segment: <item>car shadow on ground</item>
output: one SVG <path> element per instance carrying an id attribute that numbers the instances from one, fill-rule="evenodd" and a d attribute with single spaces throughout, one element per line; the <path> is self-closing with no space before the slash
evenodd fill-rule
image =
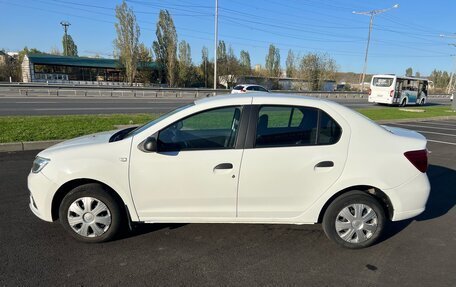
<path id="1" fill-rule="evenodd" d="M 394 236 L 406 228 L 409 224 L 415 220 L 418 221 L 427 221 L 444 215 L 456 205 L 456 171 L 446 167 L 434 165 L 430 165 L 427 172 L 431 186 L 431 191 L 427 202 L 425 211 L 417 217 L 410 219 L 395 222 L 391 222 L 384 234 L 382 241 L 386 240 Z"/>
<path id="2" fill-rule="evenodd" d="M 156 223 L 152 224 L 146 223 L 134 223 L 128 228 L 127 228 L 118 236 L 117 236 L 116 240 L 120 240 L 138 236 L 153 232 L 154 232 L 165 229 L 173 230 L 184 226 L 188 224 L 186 223 Z"/>

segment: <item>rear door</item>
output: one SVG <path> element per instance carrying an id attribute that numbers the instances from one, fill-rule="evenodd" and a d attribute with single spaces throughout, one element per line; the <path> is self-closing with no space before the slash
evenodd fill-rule
<path id="1" fill-rule="evenodd" d="M 312 107 L 290 106 L 265 105 L 256 107 L 254 118 L 249 122 L 249 131 L 241 166 L 241 173 L 238 194 L 238 218 L 265 221 L 298 217 L 328 189 L 338 178 L 342 173 L 347 156 L 349 133 L 348 129 L 344 132 L 339 124 L 328 114 L 322 110 Z M 253 122 L 253 130 L 250 128 Z"/>

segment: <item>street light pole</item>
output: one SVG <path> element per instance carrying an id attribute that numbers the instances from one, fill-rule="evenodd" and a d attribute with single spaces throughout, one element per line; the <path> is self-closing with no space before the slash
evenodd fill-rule
<path id="1" fill-rule="evenodd" d="M 218 35 L 218 0 L 216 0 L 215 3 L 215 28 L 214 47 L 214 89 L 218 88 L 217 87 L 217 53 Z"/>
<path id="2" fill-rule="evenodd" d="M 367 71 L 368 56 L 368 52 L 370 43 L 371 34 L 373 26 L 373 22 L 374 16 L 388 11 L 399 7 L 399 4 L 396 4 L 390 8 L 384 9 L 375 10 L 360 12 L 353 11 L 352 13 L 355 14 L 362 15 L 366 15 L 370 16 L 369 28 L 367 44 L 366 48 L 365 57 L 362 76 L 361 83 L 361 93 L 364 89 L 364 87 L 365 75 Z"/>
<path id="3" fill-rule="evenodd" d="M 449 94 L 455 91 L 456 87 L 456 78 L 455 80 L 456 74 L 455 76 L 456 70 L 456 55 L 449 55 L 454 58 L 455 62 L 455 71 L 452 72 L 451 75 L 449 83 L 447 87 L 447 93 Z M 444 34 L 440 34 L 440 37 L 447 38 L 456 38 L 456 32 L 455 34 L 449 35 Z M 454 43 L 450 43 L 452 44 L 447 44 L 453 46 L 455 46 L 456 48 L 456 44 Z M 454 99 L 453 102 L 454 104 Z"/>
<path id="4" fill-rule="evenodd" d="M 68 41 L 67 32 L 68 28 L 71 24 L 69 22 L 65 21 L 61 21 L 60 24 L 63 26 L 64 30 L 64 55 L 67 56 L 68 56 Z"/>

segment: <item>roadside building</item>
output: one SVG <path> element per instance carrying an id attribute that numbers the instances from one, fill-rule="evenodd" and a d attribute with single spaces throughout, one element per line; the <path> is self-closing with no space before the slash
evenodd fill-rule
<path id="1" fill-rule="evenodd" d="M 22 78 L 24 83 L 35 82 L 60 83 L 83 84 L 93 84 L 120 85 L 124 84 L 124 79 L 122 69 L 119 61 L 115 59 L 93 58 L 83 57 L 65 56 L 42 54 L 29 54 L 24 57 L 22 64 Z M 140 65 L 139 69 L 144 69 L 156 70 L 158 66 L 154 63 L 145 63 Z"/>

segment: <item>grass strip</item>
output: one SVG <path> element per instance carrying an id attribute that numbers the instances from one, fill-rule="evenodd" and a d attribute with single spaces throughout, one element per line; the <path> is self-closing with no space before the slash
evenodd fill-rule
<path id="1" fill-rule="evenodd" d="M 429 118 L 443 116 L 456 116 L 456 112 L 452 112 L 451 107 L 447 106 L 426 106 L 422 107 L 408 107 L 404 109 L 411 110 L 424 110 L 424 112 L 410 112 L 401 110 L 402 108 L 395 107 L 375 108 L 369 108 L 357 109 L 357 111 L 371 119 L 375 121 L 384 120 L 409 119 L 425 118 Z"/>
<path id="2" fill-rule="evenodd" d="M 57 139 L 67 139 L 98 132 L 116 129 L 114 125 L 142 124 L 158 117 L 158 114 L 112 114 L 108 115 L 75 115 L 53 116 L 10 116 L 0 117 L 0 143 L 27 141 L 54 140 Z"/>

